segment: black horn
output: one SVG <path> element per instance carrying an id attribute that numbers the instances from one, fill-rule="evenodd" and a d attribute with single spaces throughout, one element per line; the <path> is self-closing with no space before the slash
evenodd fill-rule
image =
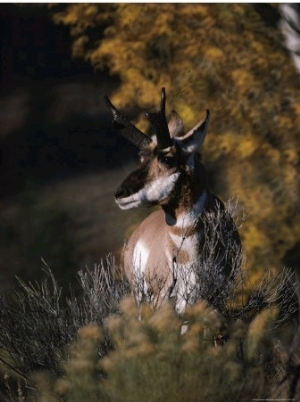
<path id="1" fill-rule="evenodd" d="M 161 88 L 161 102 L 160 107 L 158 112 L 152 112 L 146 113 L 146 116 L 150 122 L 154 127 L 156 131 L 156 135 L 157 139 L 158 149 L 165 149 L 171 146 L 172 144 L 167 121 L 165 113 L 165 109 L 166 97 L 165 88 Z"/>
<path id="2" fill-rule="evenodd" d="M 112 124 L 123 136 L 140 149 L 141 149 L 150 144 L 151 139 L 132 124 L 128 121 L 126 117 L 122 115 L 122 113 L 117 109 L 115 107 L 111 102 L 107 96 L 105 96 L 105 100 L 107 105 L 113 116 Z"/>

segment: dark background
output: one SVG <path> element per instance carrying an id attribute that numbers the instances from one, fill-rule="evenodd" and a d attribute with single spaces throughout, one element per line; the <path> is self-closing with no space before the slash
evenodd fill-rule
<path id="1" fill-rule="evenodd" d="M 66 27 L 53 25 L 46 5 L 26 5 L 0 4 L 1 50 L 0 125 L 0 287 L 5 292 L 15 283 L 14 276 L 18 275 L 25 279 L 39 278 L 42 274 L 41 257 L 47 262 L 60 281 L 65 282 L 73 280 L 77 271 L 87 265 L 92 267 L 110 252 L 119 253 L 122 247 L 126 229 L 135 222 L 136 213 L 124 213 L 115 206 L 113 195 L 115 189 L 126 173 L 128 161 L 134 157 L 135 149 L 112 130 L 110 118 L 103 102 L 104 94 L 110 95 L 118 85 L 118 79 L 108 75 L 107 71 L 95 72 L 88 63 L 72 58 L 70 36 Z"/>

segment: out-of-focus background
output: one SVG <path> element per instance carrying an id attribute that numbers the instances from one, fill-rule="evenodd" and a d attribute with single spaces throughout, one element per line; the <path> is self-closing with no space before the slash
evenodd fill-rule
<path id="1" fill-rule="evenodd" d="M 41 257 L 47 262 L 61 283 L 74 280 L 76 272 L 87 265 L 91 267 L 111 252 L 118 254 L 131 230 L 150 210 L 120 211 L 114 203 L 113 192 L 132 167 L 137 156 L 136 150 L 113 130 L 103 100 L 105 94 L 143 129 L 147 130 L 146 122 L 140 116 L 141 108 L 146 109 L 158 104 L 161 85 L 167 88 L 168 110 L 177 109 L 189 129 L 202 118 L 207 108 L 211 109 L 212 119 L 203 154 L 212 189 L 224 200 L 234 196 L 246 213 L 246 219 L 240 230 L 249 267 L 255 281 L 267 268 L 277 270 L 285 265 L 299 268 L 300 252 L 299 162 L 300 148 L 300 80 L 297 61 L 299 47 L 299 5 L 241 4 L 100 4 L 0 4 L 1 53 L 0 130 L 0 291 L 6 293 L 14 284 L 14 275 L 31 280 L 41 277 Z"/>
<path id="2" fill-rule="evenodd" d="M 45 260 L 59 279 L 66 282 L 74 280 L 76 272 L 87 265 L 91 268 L 110 252 L 119 252 L 123 245 L 126 229 L 135 222 L 132 213 L 122 213 L 114 203 L 114 191 L 126 174 L 127 166 L 135 155 L 135 148 L 111 131 L 111 120 L 104 105 L 103 98 L 105 94 L 109 95 L 118 88 L 120 81 L 117 75 L 110 77 L 108 69 L 96 73 L 90 63 L 72 57 L 71 50 L 72 41 L 67 27 L 53 24 L 47 5 L 14 5 L 0 4 L 1 46 L 0 135 L 0 289 L 7 290 L 13 285 L 15 275 L 28 279 L 39 278 L 42 274 L 41 257 Z"/>

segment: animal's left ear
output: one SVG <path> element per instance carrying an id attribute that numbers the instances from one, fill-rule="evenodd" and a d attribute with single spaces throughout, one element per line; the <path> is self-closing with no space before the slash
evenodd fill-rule
<path id="1" fill-rule="evenodd" d="M 195 152 L 200 149 L 204 141 L 204 140 L 207 130 L 210 118 L 210 113 L 208 109 L 206 112 L 206 117 L 202 120 L 191 130 L 185 135 L 180 138 L 175 139 L 178 143 L 178 144 L 184 153 L 186 153 L 190 154 Z"/>

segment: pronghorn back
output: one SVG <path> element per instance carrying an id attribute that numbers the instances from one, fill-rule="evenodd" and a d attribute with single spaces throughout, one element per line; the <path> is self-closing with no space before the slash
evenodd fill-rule
<path id="1" fill-rule="evenodd" d="M 165 90 L 162 88 L 160 110 L 146 115 L 156 130 L 156 134 L 152 139 L 136 128 L 106 99 L 113 116 L 113 124 L 120 132 L 140 149 L 140 164 L 123 182 L 116 191 L 115 199 L 120 208 L 127 209 L 143 206 L 158 206 L 162 208 L 150 214 L 133 233 L 124 249 L 124 268 L 138 302 L 146 301 L 158 308 L 165 299 L 173 298 L 178 312 L 183 312 L 187 304 L 193 303 L 200 295 L 216 305 L 215 300 L 233 279 L 239 267 L 240 239 L 233 221 L 226 211 L 222 202 L 211 193 L 207 182 L 206 173 L 199 154 L 208 126 L 209 114 L 185 135 L 183 124 L 178 114 L 174 110 L 168 123 L 165 114 Z"/>

